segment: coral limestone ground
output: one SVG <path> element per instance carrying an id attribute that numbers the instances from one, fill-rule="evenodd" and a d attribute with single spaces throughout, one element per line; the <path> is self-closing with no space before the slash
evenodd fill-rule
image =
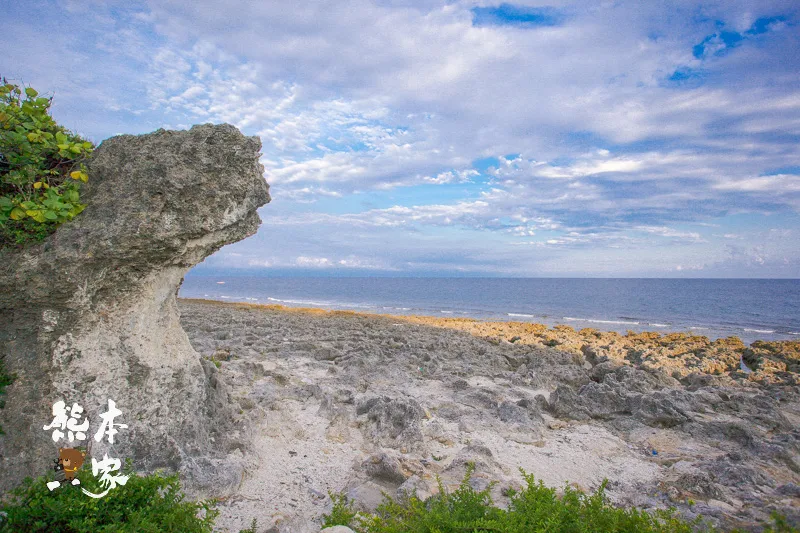
<path id="1" fill-rule="evenodd" d="M 674 506 L 688 519 L 699 514 L 724 527 L 757 527 L 776 509 L 795 524 L 800 518 L 799 403 L 796 382 L 798 346 L 790 343 L 756 343 L 749 348 L 734 339 L 715 341 L 682 335 L 623 335 L 559 327 L 551 330 L 530 324 L 371 315 L 181 300 L 181 321 L 195 349 L 214 364 L 217 379 L 228 387 L 240 423 L 252 433 L 253 444 L 239 490 L 223 504 L 219 524 L 236 532 L 253 518 L 276 531 L 318 531 L 315 521 L 331 504 L 326 492 L 345 491 L 360 509 L 373 510 L 385 492 L 393 496 L 414 490 L 422 497 L 437 491 L 436 476 L 451 488 L 459 484 L 470 461 L 477 465 L 471 483 L 480 490 L 496 479 L 493 497 L 502 506 L 504 489 L 521 485 L 520 466 L 553 487 L 568 483 L 591 491 L 607 478 L 609 495 L 615 503 L 653 509 Z M 753 368 L 751 373 L 741 370 L 741 357 Z"/>

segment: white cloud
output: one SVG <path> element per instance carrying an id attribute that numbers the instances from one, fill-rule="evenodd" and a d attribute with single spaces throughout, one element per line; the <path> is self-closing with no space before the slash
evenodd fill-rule
<path id="1" fill-rule="evenodd" d="M 272 265 L 354 265 L 366 255 L 332 248 L 343 244 L 333 230 L 395 232 L 396 239 L 450 232 L 437 251 L 452 254 L 454 262 L 475 261 L 469 268 L 495 268 L 489 252 L 514 248 L 520 256 L 504 256 L 505 262 L 528 261 L 555 269 L 556 256 L 533 260 L 526 250 L 540 254 L 605 250 L 608 265 L 615 256 L 607 250 L 645 249 L 648 241 L 670 247 L 674 256 L 694 247 L 720 257 L 724 239 L 686 226 L 714 222 L 732 213 L 786 214 L 800 211 L 798 176 L 782 169 L 800 167 L 797 137 L 800 133 L 799 55 L 790 25 L 780 25 L 717 56 L 724 43 L 710 39 L 703 59 L 692 56 L 693 46 L 719 31 L 716 21 L 743 32 L 759 17 L 798 13 L 793 2 L 735 0 L 699 5 L 688 0 L 670 3 L 550 3 L 568 13 L 562 26 L 532 29 L 472 25 L 472 6 L 498 4 L 484 1 L 326 0 L 296 4 L 231 0 L 221 17 L 219 4 L 209 1 L 150 0 L 145 5 L 94 1 L 89 5 L 71 1 L 57 4 L 52 20 L 29 22 L 6 16 L 0 44 L 26 54 L 7 54 L 2 69 L 29 73 L 33 80 L 58 89 L 56 111 L 73 120 L 80 131 L 129 132 L 210 121 L 231 123 L 262 138 L 265 169 L 275 202 L 263 210 L 265 222 L 311 242 L 307 246 L 288 242 L 286 252 L 270 258 L 248 255 L 246 245 L 229 261 L 265 261 Z M 477 232 L 488 244 L 459 255 L 456 235 L 468 242 Z M 473 160 L 499 157 L 498 167 L 484 175 L 472 168 Z M 373 263 L 391 269 L 398 264 L 380 243 L 371 243 L 383 255 Z M 668 79 L 678 68 L 697 76 L 684 84 Z M 681 257 L 664 265 L 706 264 L 694 257 Z M 573 267 L 591 267 L 591 261 L 569 256 Z M 325 239 L 304 229 L 314 223 Z M 415 262 L 433 266 L 430 256 Z M 55 31 L 68 24 L 73 32 Z"/>
<path id="2" fill-rule="evenodd" d="M 698 232 L 689 232 L 676 230 L 668 227 L 642 226 L 634 226 L 633 230 L 647 233 L 653 235 L 670 238 L 679 241 L 699 243 L 700 242 L 705 242 Z"/>
<path id="3" fill-rule="evenodd" d="M 717 184 L 713 187 L 718 190 L 729 191 L 754 192 L 770 192 L 779 195 L 786 193 L 800 191 L 800 175 L 794 175 L 778 174 L 776 175 L 746 178 L 733 181 L 725 181 Z"/>
<path id="4" fill-rule="evenodd" d="M 333 262 L 329 259 L 324 257 L 314 257 L 300 256 L 295 259 L 295 264 L 300 267 L 308 267 L 319 268 L 332 266 Z"/>

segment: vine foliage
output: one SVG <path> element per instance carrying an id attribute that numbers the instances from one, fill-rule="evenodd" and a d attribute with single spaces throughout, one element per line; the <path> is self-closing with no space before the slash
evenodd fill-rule
<path id="1" fill-rule="evenodd" d="M 61 224 L 76 217 L 86 206 L 80 202 L 80 185 L 89 179 L 86 163 L 94 148 L 93 144 L 57 124 L 50 114 L 51 98 L 42 97 L 34 88 L 23 88 L 4 79 L 0 80 L 0 248 L 21 246 L 42 240 L 53 232 Z"/>

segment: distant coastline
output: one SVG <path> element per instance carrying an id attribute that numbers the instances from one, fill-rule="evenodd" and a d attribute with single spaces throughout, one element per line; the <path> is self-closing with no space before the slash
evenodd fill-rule
<path id="1" fill-rule="evenodd" d="M 662 370 L 676 378 L 681 378 L 696 372 L 721 375 L 726 374 L 739 378 L 772 383 L 796 383 L 800 374 L 800 341 L 770 341 L 756 340 L 748 345 L 736 336 L 711 340 L 706 336 L 684 332 L 628 332 L 624 334 L 592 328 L 576 329 L 564 324 L 551 327 L 544 324 L 516 321 L 491 321 L 465 317 L 440 317 L 417 315 L 401 315 L 349 310 L 331 310 L 249 302 L 228 302 L 217 300 L 181 298 L 182 303 L 194 303 L 314 316 L 330 315 L 382 319 L 397 322 L 458 330 L 487 339 L 496 344 L 514 344 L 554 348 L 594 364 L 607 360 L 617 360 Z"/>
<path id="2" fill-rule="evenodd" d="M 180 292 L 181 297 L 333 310 L 345 310 L 402 316 L 411 315 L 536 323 L 551 327 L 566 325 L 578 330 L 589 328 L 624 334 L 630 331 L 641 333 L 651 331 L 663 334 L 675 332 L 707 337 L 712 340 L 734 336 L 749 344 L 755 341 L 800 341 L 800 280 L 551 279 L 489 278 L 273 278 L 250 276 L 194 276 L 189 274 Z"/>

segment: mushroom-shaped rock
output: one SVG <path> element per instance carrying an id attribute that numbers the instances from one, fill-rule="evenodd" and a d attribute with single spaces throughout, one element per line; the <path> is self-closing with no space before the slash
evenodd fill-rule
<path id="1" fill-rule="evenodd" d="M 7 390 L 5 408 L 0 410 L 0 422 L 6 434 L 0 436 L 0 492 L 10 489 L 26 475 L 40 476 L 51 466 L 60 446 L 87 446 L 91 457 L 102 459 L 103 455 L 132 460 L 134 468 L 143 472 L 162 467 L 180 471 L 191 488 L 210 493 L 223 493 L 240 482 L 242 468 L 240 451 L 246 445 L 214 366 L 203 363 L 180 326 L 175 296 L 187 270 L 221 247 L 256 233 L 260 221 L 256 209 L 270 200 L 259 159 L 260 143 L 258 137 L 245 137 L 234 126 L 206 124 L 183 131 L 160 131 L 140 136 L 123 135 L 108 139 L 98 147 L 90 164 L 90 180 L 81 191 L 88 208 L 41 243 L 22 250 L 0 250 L 0 355 L 7 370 L 18 377 Z M 85 441 L 69 442 L 67 432 L 57 443 L 44 427 L 53 420 L 53 404 L 61 400 L 68 409 L 75 403 L 86 409 L 77 422 L 90 421 Z M 113 422 L 127 424 L 111 440 L 107 435 L 93 438 L 101 424 L 100 414 L 108 410 L 110 399 L 121 413 Z"/>

